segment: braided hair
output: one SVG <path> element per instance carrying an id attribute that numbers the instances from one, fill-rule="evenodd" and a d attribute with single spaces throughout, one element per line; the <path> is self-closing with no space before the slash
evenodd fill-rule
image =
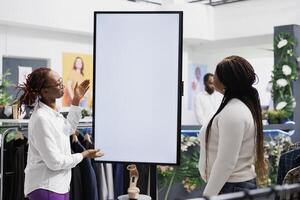
<path id="1" fill-rule="evenodd" d="M 225 91 L 224 96 L 220 105 L 218 109 L 209 122 L 206 131 L 205 139 L 206 143 L 205 147 L 206 151 L 206 167 L 205 169 L 207 178 L 208 149 L 210 130 L 215 116 L 221 112 L 231 99 L 236 98 L 243 102 L 250 110 L 256 127 L 256 159 L 255 168 L 257 175 L 258 181 L 263 181 L 266 177 L 266 167 L 264 157 L 262 121 L 262 113 L 258 91 L 252 86 L 256 79 L 256 75 L 253 68 L 249 62 L 243 58 L 238 56 L 229 56 L 224 59 L 217 65 L 215 73 L 220 81 L 225 87 Z"/>
<path id="2" fill-rule="evenodd" d="M 36 69 L 26 77 L 26 79 L 24 83 L 17 86 L 18 91 L 16 97 L 18 105 L 18 109 L 21 113 L 21 109 L 22 105 L 28 106 L 32 106 L 36 102 L 37 98 L 41 96 L 41 90 L 44 86 L 47 80 L 48 73 L 52 70 L 51 69 L 46 67 L 43 67 Z M 22 92 L 21 96 L 18 99 L 18 95 Z"/>

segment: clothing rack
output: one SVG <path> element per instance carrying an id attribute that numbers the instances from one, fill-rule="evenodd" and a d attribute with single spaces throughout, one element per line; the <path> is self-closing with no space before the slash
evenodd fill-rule
<path id="1" fill-rule="evenodd" d="M 1 143 L 0 148 L 1 146 L 1 160 L 0 158 L 1 166 L 0 164 L 1 167 L 0 172 L 1 170 L 0 179 L 0 200 L 4 200 L 3 197 L 3 189 L 4 161 L 4 145 L 6 140 L 6 136 L 12 131 L 23 131 L 28 129 L 28 124 L 29 120 L 20 119 L 22 120 L 16 119 L 5 119 L 0 121 L 6 125 L 1 125 L 0 127 L 5 129 L 5 130 L 2 134 Z M 80 129 L 81 128 L 90 128 L 92 127 L 92 123 L 91 121 L 81 120 L 78 126 L 76 126 Z"/>
<path id="2" fill-rule="evenodd" d="M 1 128 L 8 128 L 17 127 L 21 129 L 22 130 L 23 128 L 27 128 L 28 126 L 29 119 L 1 119 L 1 123 L 8 124 L 8 125 L 0 125 Z M 92 121 L 91 119 L 85 120 L 87 119 L 81 119 L 78 126 L 76 127 L 83 128 L 91 128 L 92 126 Z"/>
<path id="3" fill-rule="evenodd" d="M 275 199 L 282 197 L 281 199 L 286 200 L 290 198 L 286 198 L 282 195 L 300 193 L 300 183 L 296 183 L 294 184 L 277 185 L 270 187 L 263 188 L 252 190 L 244 191 L 232 193 L 224 194 L 216 196 L 198 198 L 190 199 L 191 200 L 254 200 Z"/>

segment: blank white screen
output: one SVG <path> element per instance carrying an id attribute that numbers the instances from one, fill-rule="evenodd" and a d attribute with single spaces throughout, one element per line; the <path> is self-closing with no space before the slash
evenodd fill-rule
<path id="1" fill-rule="evenodd" d="M 177 163 L 177 157 L 178 90 L 179 30 L 179 13 L 96 13 L 96 38 L 95 42 L 96 54 L 94 89 L 95 88 L 94 114 L 95 148 L 101 149 L 106 155 L 96 160 L 105 161 L 132 162 L 159 163 Z"/>

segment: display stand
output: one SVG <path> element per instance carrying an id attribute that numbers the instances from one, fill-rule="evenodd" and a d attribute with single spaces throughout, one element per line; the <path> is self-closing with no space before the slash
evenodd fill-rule
<path id="1" fill-rule="evenodd" d="M 140 194 L 138 200 L 151 200 L 152 198 L 150 196 L 146 195 L 144 195 Z M 129 196 L 127 195 L 122 195 L 118 197 L 118 200 L 129 200 Z"/>

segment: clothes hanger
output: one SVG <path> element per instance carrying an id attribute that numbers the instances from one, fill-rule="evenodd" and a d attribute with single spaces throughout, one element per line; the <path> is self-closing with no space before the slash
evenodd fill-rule
<path id="1" fill-rule="evenodd" d="M 20 140 L 24 140 L 24 137 L 23 133 L 22 133 L 18 131 L 17 131 L 15 135 L 15 140 L 22 139 Z"/>
<path id="2" fill-rule="evenodd" d="M 84 135 L 84 141 L 87 141 L 92 144 L 90 133 L 89 135 L 88 133 Z"/>
<path id="3" fill-rule="evenodd" d="M 77 133 L 73 134 L 72 135 L 72 143 L 77 142 L 78 142 L 78 138 L 76 134 Z"/>

